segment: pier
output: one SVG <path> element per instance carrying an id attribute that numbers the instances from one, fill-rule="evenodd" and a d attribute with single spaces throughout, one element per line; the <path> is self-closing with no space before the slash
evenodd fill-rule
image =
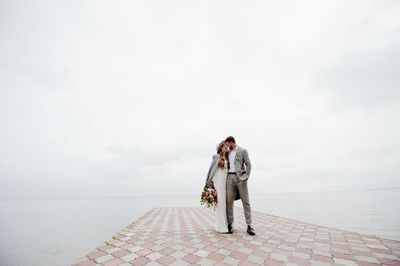
<path id="1" fill-rule="evenodd" d="M 306 265 L 313 266 L 342 265 L 353 266 L 400 265 L 400 241 L 385 239 L 374 236 L 311 224 L 255 211 L 252 211 L 253 225 L 256 231 L 257 236 L 249 236 L 246 232 L 246 226 L 243 215 L 243 210 L 239 208 L 235 209 L 239 214 L 239 230 L 231 234 L 220 234 L 214 231 L 214 210 L 203 207 L 171 207 L 169 208 L 154 208 L 91 251 L 74 265 L 81 266 L 101 265 L 105 266 L 120 265 L 268 265 Z"/>

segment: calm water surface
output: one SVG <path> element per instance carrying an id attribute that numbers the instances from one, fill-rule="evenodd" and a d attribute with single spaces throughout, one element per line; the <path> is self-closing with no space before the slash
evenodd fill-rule
<path id="1" fill-rule="evenodd" d="M 199 197 L 132 197 L 110 198 L 0 198 L 0 265 L 70 265 L 98 245 L 153 207 L 170 206 L 199 206 Z M 330 226 L 363 233 L 374 234 L 385 238 L 396 239 L 400 240 L 400 189 L 387 190 L 355 191 L 339 192 L 251 195 L 251 203 L 254 210 L 316 224 Z"/>

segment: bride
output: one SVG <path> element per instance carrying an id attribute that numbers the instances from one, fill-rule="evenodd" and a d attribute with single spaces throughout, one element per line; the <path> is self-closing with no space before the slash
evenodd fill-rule
<path id="1" fill-rule="evenodd" d="M 216 220 L 215 221 L 215 230 L 220 233 L 226 233 L 224 234 L 233 233 L 228 230 L 227 216 L 226 207 L 226 182 L 228 171 L 228 164 L 229 162 L 227 154 L 230 146 L 223 141 L 217 145 L 217 155 L 214 155 L 211 165 L 208 172 L 207 177 L 206 184 L 214 183 L 214 186 L 217 192 L 217 205 L 215 209 Z M 232 228 L 236 230 L 236 225 L 235 220 L 232 224 Z"/>

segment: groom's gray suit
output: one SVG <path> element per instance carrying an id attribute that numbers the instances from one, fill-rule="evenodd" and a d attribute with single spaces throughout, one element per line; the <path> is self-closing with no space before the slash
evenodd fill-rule
<path id="1" fill-rule="evenodd" d="M 238 191 L 240 195 L 242 202 L 246 222 L 249 226 L 251 223 L 251 211 L 248 192 L 247 181 L 249 178 L 251 170 L 251 164 L 247 150 L 241 147 L 237 146 L 236 155 L 234 159 L 234 164 L 235 170 L 234 174 L 231 170 L 232 168 L 229 163 L 229 167 L 227 181 L 227 219 L 229 224 L 232 224 L 233 220 L 233 208 L 235 197 L 236 191 Z M 228 156 L 229 159 L 229 154 L 233 151 L 229 151 Z"/>

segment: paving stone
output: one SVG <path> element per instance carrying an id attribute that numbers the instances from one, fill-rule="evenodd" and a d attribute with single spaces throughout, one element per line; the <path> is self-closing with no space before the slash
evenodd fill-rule
<path id="1" fill-rule="evenodd" d="M 387 254 L 381 253 L 373 253 L 374 257 L 379 258 L 383 258 L 395 260 L 399 258 L 398 257 L 394 255 Z"/>
<path id="2" fill-rule="evenodd" d="M 160 266 L 164 264 L 161 264 L 156 261 L 151 261 L 147 263 L 144 265 L 149 266 Z"/>
<path id="3" fill-rule="evenodd" d="M 225 257 L 223 261 L 225 263 L 229 265 L 239 265 L 240 261 L 240 260 L 237 259 L 229 256 L 227 257 Z"/>
<path id="4" fill-rule="evenodd" d="M 130 248 L 127 249 L 130 251 L 134 253 L 143 249 L 143 248 L 138 246 L 134 246 Z"/>
<path id="5" fill-rule="evenodd" d="M 182 260 L 178 260 L 173 263 L 169 265 L 173 266 L 181 266 L 190 265 L 188 263 Z"/>
<path id="6" fill-rule="evenodd" d="M 295 258 L 296 257 L 304 259 L 310 259 L 310 255 L 306 253 L 297 252 L 293 252 L 292 254 Z"/>
<path id="7" fill-rule="evenodd" d="M 323 262 L 319 261 L 311 260 L 309 261 L 310 265 L 311 266 L 329 266 L 332 264 L 330 263 Z"/>
<path id="8" fill-rule="evenodd" d="M 308 260 L 302 258 L 291 256 L 293 257 L 288 257 L 289 262 L 293 264 L 305 266 L 309 266 L 311 264 L 308 261 Z"/>
<path id="9" fill-rule="evenodd" d="M 247 260 L 251 262 L 262 264 L 265 260 L 265 259 L 259 256 L 253 255 L 249 255 Z"/>
<path id="10" fill-rule="evenodd" d="M 93 252 L 88 254 L 87 256 L 88 258 L 93 260 L 100 257 L 107 255 L 109 253 L 107 253 L 103 251 L 96 251 L 98 252 Z"/>
<path id="11" fill-rule="evenodd" d="M 354 258 L 359 261 L 363 261 L 373 263 L 380 263 L 379 260 L 373 257 L 359 256 L 355 255 Z"/>
<path id="12" fill-rule="evenodd" d="M 238 249 L 238 251 L 248 254 L 250 254 L 254 251 L 251 249 L 242 247 Z"/>
<path id="13" fill-rule="evenodd" d="M 171 264 L 177 260 L 175 257 L 169 256 L 163 256 L 157 260 L 161 265 L 169 265 Z"/>
<path id="14" fill-rule="evenodd" d="M 203 258 L 199 260 L 197 264 L 197 265 L 208 266 L 215 265 L 215 261 L 210 260 L 206 258 Z"/>
<path id="15" fill-rule="evenodd" d="M 103 262 L 103 266 L 116 266 L 120 265 L 124 263 L 124 261 L 119 258 L 115 258 L 113 259 L 108 261 L 104 263 Z"/>
<path id="16" fill-rule="evenodd" d="M 95 263 L 94 261 L 89 259 L 90 260 L 87 260 L 74 264 L 74 266 L 92 266 L 96 265 L 96 261 Z"/>
<path id="17" fill-rule="evenodd" d="M 257 233 L 256 237 L 246 234 L 244 217 L 238 216 L 240 228 L 230 235 L 217 233 L 214 229 L 215 214 L 212 209 L 196 207 L 168 207 L 166 208 L 155 208 L 127 226 L 118 233 L 95 248 L 73 266 L 152 265 L 229 265 L 308 266 L 315 266 L 342 265 L 346 266 L 400 265 L 400 241 L 384 239 L 374 236 L 355 233 L 328 227 L 313 225 L 264 213 L 253 211 L 253 226 Z M 238 207 L 239 214 L 244 211 Z"/>
<path id="18" fill-rule="evenodd" d="M 180 259 L 184 257 L 184 256 L 188 254 L 181 251 L 177 251 L 173 253 L 170 255 L 178 259 Z"/>
<path id="19" fill-rule="evenodd" d="M 157 252 L 153 252 L 155 253 L 152 253 L 146 256 L 151 260 L 154 261 L 159 259 L 159 258 L 163 257 L 163 255 Z"/>
<path id="20" fill-rule="evenodd" d="M 110 254 L 114 253 L 121 250 L 119 247 L 113 247 L 115 248 L 108 249 L 106 252 Z"/>
<path id="21" fill-rule="evenodd" d="M 204 250 L 199 250 L 194 253 L 194 254 L 200 257 L 204 257 L 203 258 L 208 256 L 209 252 Z"/>
<path id="22" fill-rule="evenodd" d="M 270 257 L 273 259 L 281 261 L 286 262 L 288 261 L 288 257 L 285 255 L 273 253 Z"/>
<path id="23" fill-rule="evenodd" d="M 139 257 L 138 255 L 134 253 L 131 253 L 125 256 L 121 257 L 122 260 L 126 262 L 129 262 Z"/>
<path id="24" fill-rule="evenodd" d="M 231 252 L 225 249 L 221 249 L 217 251 L 219 253 L 223 255 L 228 256 Z"/>
<path id="25" fill-rule="evenodd" d="M 358 264 L 353 261 L 344 259 L 337 258 L 333 258 L 333 259 L 336 264 L 350 266 L 358 266 L 356 265 Z"/>
<path id="26" fill-rule="evenodd" d="M 98 263 L 103 263 L 112 259 L 114 259 L 114 257 L 112 255 L 108 254 L 107 255 L 100 257 L 99 257 L 94 260 Z"/>

